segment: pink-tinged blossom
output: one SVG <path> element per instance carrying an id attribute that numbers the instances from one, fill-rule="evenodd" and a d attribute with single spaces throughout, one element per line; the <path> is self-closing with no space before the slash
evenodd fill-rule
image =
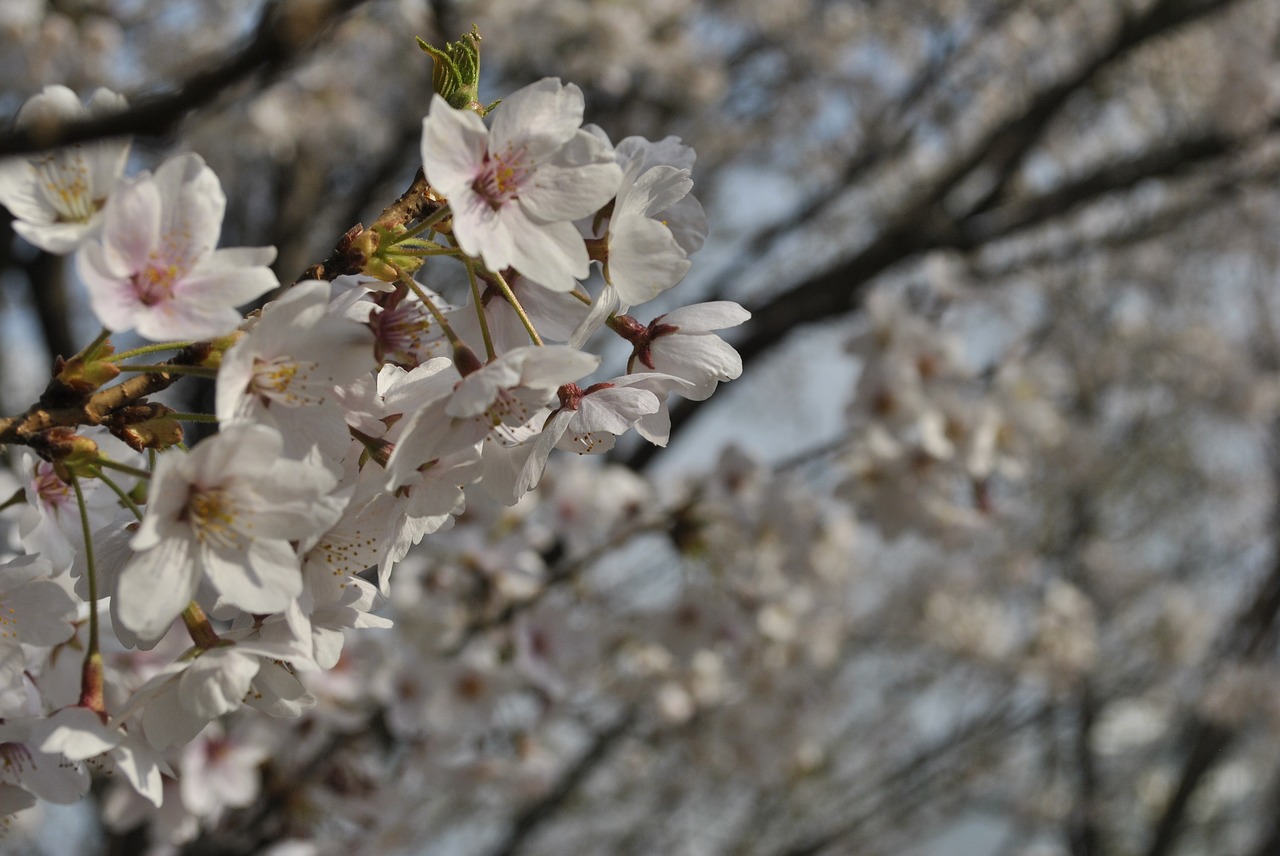
<path id="1" fill-rule="evenodd" d="M 103 207 L 123 172 L 129 147 L 128 140 L 113 140 L 71 146 L 30 158 L 14 158 L 0 163 L 0 201 L 14 216 L 13 230 L 34 245 L 51 253 L 65 254 L 74 250 L 101 227 Z M 105 89 L 95 90 L 86 109 L 72 90 L 62 86 L 48 86 L 27 101 L 18 113 L 17 124 L 19 128 L 34 128 L 118 112 L 127 106 L 124 98 Z"/>
<path id="2" fill-rule="evenodd" d="M 194 595 L 205 577 L 230 605 L 255 614 L 282 612 L 302 590 L 300 560 L 291 542 L 317 537 L 340 516 L 343 504 L 329 495 L 338 479 L 324 467 L 281 457 L 283 441 L 278 431 L 261 424 L 231 427 L 200 444 L 188 454 L 170 452 L 160 458 L 152 480 L 146 515 L 131 544 L 137 554 L 120 573 L 117 589 L 120 621 L 144 638 L 161 636 Z"/>
<path id="3" fill-rule="evenodd" d="M 184 154 L 167 161 L 152 175 L 145 173 L 121 183 L 106 204 L 101 240 L 86 243 L 76 255 L 77 270 L 89 292 L 91 306 L 105 327 L 115 332 L 133 329 L 148 339 L 207 339 L 232 332 L 242 319 L 235 308 L 275 288 L 279 282 L 267 266 L 276 256 L 274 247 L 217 249 L 226 200 L 217 177 L 196 154 Z"/>
<path id="4" fill-rule="evenodd" d="M 22 449 L 15 455 L 18 472 L 23 481 L 28 501 L 19 518 L 17 532 L 23 550 L 30 554 L 38 553 L 59 572 L 72 564 L 82 547 L 82 526 L 76 498 L 71 485 L 60 478 L 53 464 Z M 91 530 L 95 532 L 128 514 L 122 508 L 116 495 L 98 479 L 83 479 L 81 483 Z M 118 462 L 138 466 L 144 463 L 143 457 L 101 429 L 93 429 L 84 435 L 96 441 L 103 454 Z M 134 478 L 122 474 L 117 481 L 126 491 L 133 487 Z"/>
<path id="5" fill-rule="evenodd" d="M 742 373 L 742 360 L 736 350 L 711 331 L 742 325 L 752 315 L 739 305 L 728 301 L 717 301 L 679 308 L 655 319 L 645 329 L 636 324 L 628 337 L 633 344 L 633 352 L 627 368 L 631 372 L 655 371 L 671 375 L 689 382 L 692 387 L 680 391 L 681 395 L 692 400 L 704 400 L 712 394 L 719 382 L 736 379 Z"/>
<path id="6" fill-rule="evenodd" d="M 334 394 L 334 387 L 350 383 L 373 368 L 373 337 L 367 326 L 329 314 L 329 282 L 315 281 L 296 284 L 284 297 L 266 306 L 253 330 L 227 352 L 219 369 L 216 410 L 221 426 L 260 423 L 276 428 L 285 439 L 284 455 L 301 459 L 314 449 L 331 465 L 339 464 L 351 444 L 342 408 Z"/>
<path id="7" fill-rule="evenodd" d="M 501 271 L 511 266 L 552 291 L 569 291 L 590 272 L 585 242 L 572 221 L 594 214 L 616 194 L 622 174 L 608 145 L 581 127 L 584 105 L 579 87 L 549 77 L 515 92 L 496 109 L 491 130 L 474 112 L 454 109 L 436 95 L 423 126 L 422 153 L 426 178 L 449 199 L 453 220 L 453 233 L 464 253 L 481 258 L 490 270 Z"/>
<path id="8" fill-rule="evenodd" d="M 240 808 L 250 805 L 259 795 L 261 778 L 258 768 L 270 755 L 270 749 L 263 743 L 241 735 L 226 735 L 218 724 L 210 724 L 198 737 L 184 748 L 181 758 L 180 792 L 185 807 L 194 814 L 209 821 L 216 821 L 227 808 Z"/>

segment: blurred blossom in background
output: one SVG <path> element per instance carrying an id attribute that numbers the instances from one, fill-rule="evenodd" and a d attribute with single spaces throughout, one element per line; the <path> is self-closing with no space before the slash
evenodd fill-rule
<path id="1" fill-rule="evenodd" d="M 539 487 L 512 509 L 476 498 L 453 528 L 427 536 L 399 565 L 383 614 L 395 626 L 352 631 L 334 669 L 300 676 L 317 703 L 295 720 L 238 713 L 215 720 L 173 757 L 160 810 L 108 778 L 78 810 L 41 805 L 16 816 L 0 848 L 17 853 L 524 854 L 998 854 L 1012 856 L 1265 856 L 1280 852 L 1280 720 L 1277 418 L 1280 408 L 1280 6 L 1269 0 L 660 0 L 648 4 L 592 0 L 205 0 L 8 0 L 0 4 L 0 112 L 9 117 L 46 84 L 63 84 L 84 99 L 101 85 L 135 99 L 177 90 L 199 70 L 224 67 L 272 15 L 293 38 L 161 133 L 135 134 L 129 170 L 155 169 L 175 151 L 195 151 L 218 176 L 226 197 L 223 245 L 277 248 L 275 275 L 291 283 L 357 222 L 368 223 L 414 179 L 432 72 L 412 35 L 437 45 L 480 26 L 485 104 L 549 75 L 582 88 L 587 117 L 614 138 L 676 136 L 698 153 L 693 177 L 711 229 L 676 302 L 663 295 L 636 314 L 641 323 L 696 301 L 737 300 L 753 319 L 722 334 L 742 355 L 743 376 L 706 402 L 674 401 L 669 449 L 620 442 L 603 461 L 555 452 Z M 17 237 L 6 212 L 0 249 L 0 413 L 19 413 L 40 393 L 53 355 L 76 353 L 97 328 L 72 266 Z M 465 277 L 429 263 L 418 277 L 448 299 L 465 294 Z M 120 650 L 114 668 L 140 670 L 147 653 Z M 629 352 L 605 345 L 605 364 L 624 372 Z M 0 516 L 16 552 L 22 515 Z M 155 655 L 173 659 L 186 641 L 166 638 Z M 0 501 L 22 484 L 5 472 Z"/>

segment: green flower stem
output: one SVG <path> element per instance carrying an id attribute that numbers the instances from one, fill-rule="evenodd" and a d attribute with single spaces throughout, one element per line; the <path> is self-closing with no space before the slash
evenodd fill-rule
<path id="1" fill-rule="evenodd" d="M 414 246 L 408 247 L 398 246 L 395 254 L 403 257 L 422 258 L 439 257 L 444 256 L 461 257 L 462 253 L 457 249 L 437 245 L 433 247 L 423 246 Z"/>
<path id="2" fill-rule="evenodd" d="M 416 225 L 408 229 L 401 239 L 412 238 L 432 228 L 443 220 L 451 215 L 451 211 L 449 205 L 445 204 L 435 212 L 422 220 Z"/>
<path id="3" fill-rule="evenodd" d="M 219 644 L 220 639 L 206 615 L 196 602 L 191 601 L 182 612 L 182 619 L 194 644 L 204 651 L 215 647 Z"/>
<path id="4" fill-rule="evenodd" d="M 100 468 L 94 470 L 92 474 L 110 488 L 119 498 L 122 502 L 135 516 L 140 521 L 143 517 L 143 512 L 130 496 L 112 479 L 109 478 Z"/>
<path id="5" fill-rule="evenodd" d="M 474 303 L 485 347 L 488 360 L 494 360 L 496 352 L 492 339 L 481 298 L 482 297 L 475 271 L 474 265 L 467 263 L 466 268 Z"/>
<path id="6" fill-rule="evenodd" d="M 433 317 L 443 330 L 452 347 L 456 348 L 464 346 L 445 318 L 422 288 L 411 277 L 401 273 L 400 282 L 413 291 L 420 300 L 427 308 Z"/>
<path id="7" fill-rule="evenodd" d="M 539 346 L 544 344 L 536 329 L 510 287 L 500 273 L 491 272 L 494 280 L 515 311 L 529 335 L 533 344 Z"/>
<path id="8" fill-rule="evenodd" d="M 88 345 L 76 356 L 87 362 L 92 361 L 102 347 L 108 340 L 110 335 L 110 331 L 104 328 L 92 342 Z"/>
<path id="9" fill-rule="evenodd" d="M 180 350 L 194 344 L 194 342 L 169 342 L 165 343 L 158 343 L 127 350 L 113 355 L 112 360 L 117 361 L 132 358 L 143 355 L 167 351 Z"/>
<path id="10" fill-rule="evenodd" d="M 72 472 L 69 477 L 75 494 L 80 515 L 87 570 L 86 575 L 88 587 L 89 613 L 89 639 L 86 660 L 87 665 L 90 658 L 99 653 L 99 631 L 97 607 L 98 598 L 95 561 L 87 509 L 78 477 Z"/>
<path id="11" fill-rule="evenodd" d="M 152 476 L 152 472 L 114 461 L 108 458 L 100 457 L 96 463 L 98 467 L 111 469 L 131 475 L 140 478 L 149 480 Z"/>
<path id="12" fill-rule="evenodd" d="M 210 367 L 200 366 L 191 366 L 171 364 L 130 364 L 117 366 L 121 371 L 142 372 L 162 374 L 189 375 L 210 378 L 216 378 L 217 370 Z"/>

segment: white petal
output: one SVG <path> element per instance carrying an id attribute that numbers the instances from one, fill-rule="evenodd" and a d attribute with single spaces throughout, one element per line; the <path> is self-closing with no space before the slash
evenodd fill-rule
<path id="1" fill-rule="evenodd" d="M 740 325 L 751 318 L 751 313 L 737 303 L 730 301 L 715 301 L 678 308 L 661 317 L 661 323 L 676 326 L 683 332 L 691 333 L 718 330 Z"/>
<path id="2" fill-rule="evenodd" d="M 667 227 L 658 221 L 632 214 L 610 225 L 608 259 L 606 267 L 608 281 L 615 287 L 622 302 L 630 306 L 643 304 L 678 283 L 690 268 L 691 264 Z"/>
<path id="3" fill-rule="evenodd" d="M 259 657 L 240 653 L 232 649 L 215 649 L 198 656 L 178 680 L 181 705 L 193 717 L 207 721 L 239 708 L 260 665 Z"/>
<path id="4" fill-rule="evenodd" d="M 57 712 L 33 734 L 33 739 L 39 739 L 39 749 L 49 753 L 60 753 L 72 760 L 84 760 L 104 753 L 116 746 L 123 735 L 115 729 L 108 727 L 93 710 L 82 707 L 68 707 Z"/>
<path id="5" fill-rule="evenodd" d="M 574 84 L 562 85 L 558 78 L 545 78 L 519 90 L 507 97 L 494 113 L 491 150 L 499 151 L 507 147 L 524 148 L 528 156 L 537 161 L 543 160 L 575 135 L 581 124 L 584 111 L 584 100 L 581 90 Z"/>
<path id="6" fill-rule="evenodd" d="M 191 542 L 181 538 L 167 538 L 154 547 L 138 553 L 120 573 L 115 596 L 116 611 L 122 623 L 144 639 L 151 640 L 162 636 L 194 596 L 199 584 L 199 577 L 191 551 Z"/>
<path id="7" fill-rule="evenodd" d="M 429 182 L 447 196 L 451 203 L 457 203 L 455 197 L 459 190 L 470 186 L 478 173 L 488 149 L 489 133 L 480 117 L 471 111 L 453 109 L 438 95 L 434 94 L 428 115 L 423 121 L 421 152 L 425 174 Z"/>

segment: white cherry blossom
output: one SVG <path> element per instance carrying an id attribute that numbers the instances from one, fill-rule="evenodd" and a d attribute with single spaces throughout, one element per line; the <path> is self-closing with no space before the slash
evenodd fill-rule
<path id="1" fill-rule="evenodd" d="M 701 247 L 707 233 L 706 217 L 699 202 L 691 195 L 693 151 L 672 137 L 656 144 L 634 136 L 619 143 L 617 156 L 625 171 L 615 201 L 606 236 L 608 251 L 605 274 L 624 308 L 645 303 L 679 282 L 690 268 L 689 255 Z"/>
<path id="2" fill-rule="evenodd" d="M 123 172 L 129 148 L 128 140 L 111 140 L 102 142 L 74 145 L 30 158 L 13 158 L 0 163 L 0 201 L 15 217 L 14 230 L 34 245 L 54 254 L 65 254 L 74 250 L 101 226 L 103 207 Z M 51 84 L 27 101 L 18 113 L 18 127 L 34 127 L 97 116 L 122 110 L 127 106 L 124 98 L 106 89 L 94 91 L 86 108 L 71 89 Z"/>
<path id="3" fill-rule="evenodd" d="M 630 371 L 654 371 L 669 374 L 689 382 L 692 386 L 680 393 L 691 400 L 703 400 L 711 396 L 719 382 L 735 379 L 742 373 L 742 361 L 737 351 L 712 331 L 740 325 L 751 317 L 750 313 L 739 305 L 728 301 L 717 301 L 683 307 L 656 318 L 633 339 L 634 349 L 628 367 Z"/>
<path id="4" fill-rule="evenodd" d="M 55 713 L 38 728 L 35 737 L 40 740 L 41 751 L 61 754 L 75 762 L 101 757 L 117 770 L 121 772 L 138 793 L 155 805 L 160 805 L 162 789 L 161 774 L 172 772 L 157 751 L 145 741 L 116 725 L 109 724 L 96 712 L 85 707 L 67 707 Z"/>
<path id="5" fill-rule="evenodd" d="M 351 383 L 373 368 L 373 336 L 367 326 L 328 313 L 330 286 L 325 282 L 314 281 L 295 284 L 285 296 L 265 307 L 254 329 L 227 352 L 219 370 L 216 409 L 219 421 L 224 427 L 258 422 L 276 428 L 285 440 L 284 455 L 300 459 L 315 448 L 325 460 L 337 465 L 349 449 L 350 438 L 342 410 L 334 393 L 335 386 Z"/>
<path id="6" fill-rule="evenodd" d="M 438 394 L 410 417 L 388 462 L 389 487 L 395 488 L 408 483 L 423 464 L 478 443 L 496 430 L 524 427 L 553 400 L 556 390 L 563 384 L 578 380 L 597 367 L 601 358 L 563 346 L 524 347 L 507 352 L 458 381 L 452 390 L 444 395 Z M 443 398 L 444 406 L 435 406 Z"/>
<path id="7" fill-rule="evenodd" d="M 300 560 L 291 541 L 318 536 L 341 515 L 343 503 L 328 496 L 338 481 L 326 468 L 281 457 L 283 442 L 278 431 L 263 425 L 244 425 L 230 428 L 201 443 L 187 456 L 171 452 L 160 459 L 153 478 L 146 517 L 131 544 L 136 556 L 120 573 L 117 590 L 120 621 L 143 637 L 154 638 L 162 634 L 195 594 L 201 580 L 206 578 L 231 605 L 256 614 L 282 611 L 302 590 Z"/>

